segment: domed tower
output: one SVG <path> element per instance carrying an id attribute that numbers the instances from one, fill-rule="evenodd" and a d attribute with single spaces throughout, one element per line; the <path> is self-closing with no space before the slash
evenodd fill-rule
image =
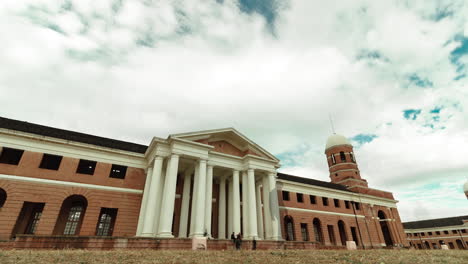
<path id="1" fill-rule="evenodd" d="M 331 181 L 331 182 L 348 186 L 363 186 L 368 187 L 367 181 L 361 178 L 359 169 L 358 168 L 353 150 L 353 147 L 349 141 L 344 136 L 337 134 L 333 134 L 328 138 L 325 149 L 325 153 L 327 157 Z"/>
<path id="2" fill-rule="evenodd" d="M 463 189 L 466 197 L 468 200 L 468 181 L 464 184 L 464 188 Z"/>

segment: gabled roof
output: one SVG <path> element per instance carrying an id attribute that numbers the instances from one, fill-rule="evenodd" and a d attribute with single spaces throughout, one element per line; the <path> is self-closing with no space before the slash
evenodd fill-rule
<path id="1" fill-rule="evenodd" d="M 295 182 L 312 185 L 331 189 L 344 191 L 351 192 L 346 186 L 329 182 L 322 181 L 313 179 L 296 176 L 291 175 L 282 173 L 277 173 L 278 179 Z"/>
<path id="2" fill-rule="evenodd" d="M 466 216 L 462 216 L 443 218 L 433 219 L 417 221 L 407 222 L 403 223 L 404 228 L 407 229 L 420 229 L 425 228 L 442 227 L 451 226 L 464 225 L 463 220 L 468 221 L 468 215 L 464 215 Z"/>
<path id="3" fill-rule="evenodd" d="M 107 138 L 86 134 L 67 130 L 50 127 L 22 121 L 0 117 L 0 128 L 29 133 L 44 136 L 61 139 L 83 143 L 104 147 L 144 154 L 147 148 L 147 146 L 134 143 L 128 142 Z"/>
<path id="4" fill-rule="evenodd" d="M 195 141 L 204 139 L 209 140 L 213 140 L 220 139 L 225 140 L 234 145 L 239 147 L 239 149 L 244 150 L 248 148 L 252 149 L 256 153 L 278 162 L 279 161 L 275 156 L 264 149 L 235 129 L 231 127 L 225 128 L 208 130 L 192 132 L 187 133 L 171 134 L 168 138 L 176 138 Z"/>

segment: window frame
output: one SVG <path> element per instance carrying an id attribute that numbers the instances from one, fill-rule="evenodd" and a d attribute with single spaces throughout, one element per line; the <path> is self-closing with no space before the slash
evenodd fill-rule
<path id="1" fill-rule="evenodd" d="M 2 147 L 1 149 L 0 156 L 0 164 L 17 165 L 15 166 L 19 165 L 24 154 L 24 150 L 13 148 L 6 147 Z"/>
<path id="2" fill-rule="evenodd" d="M 333 199 L 335 208 L 340 208 L 341 207 L 340 204 L 340 200 L 335 198 Z"/>
<path id="3" fill-rule="evenodd" d="M 52 170 L 59 170 L 61 163 L 63 159 L 63 156 L 50 154 L 44 153 L 40 164 L 39 167 L 39 168 L 43 169 Z M 57 163 L 58 161 L 58 165 Z"/>
<path id="4" fill-rule="evenodd" d="M 346 156 L 344 151 L 340 151 L 339 155 L 340 153 L 340 158 L 342 162 L 346 162 Z"/>
<path id="5" fill-rule="evenodd" d="M 125 179 L 128 167 L 129 166 L 125 166 L 116 164 L 112 164 L 109 175 L 110 178 L 121 179 Z M 119 171 L 115 173 L 117 174 L 113 174 L 114 171 L 118 170 L 120 170 Z M 119 175 L 120 173 L 120 177 Z"/>
<path id="6" fill-rule="evenodd" d="M 329 206 L 329 204 L 328 197 L 322 197 L 322 202 L 323 206 Z"/>
<path id="7" fill-rule="evenodd" d="M 317 204 L 317 199 L 315 198 L 318 198 L 314 195 L 309 195 L 309 199 L 311 204 Z"/>
<path id="8" fill-rule="evenodd" d="M 96 161 L 81 159 L 80 160 L 77 166 L 76 172 L 77 174 L 94 175 L 97 166 L 97 162 Z M 86 166 L 90 167 L 92 163 L 92 168 L 85 168 Z M 90 171 L 87 171 L 88 170 Z"/>
<path id="9" fill-rule="evenodd" d="M 100 211 L 100 212 L 96 227 L 96 231 L 95 235 L 98 236 L 112 236 L 113 234 L 115 224 L 118 213 L 118 208 L 110 208 L 102 207 Z M 106 215 L 109 217 L 104 218 L 104 215 Z"/>
<path id="10" fill-rule="evenodd" d="M 286 191 L 282 190 L 282 200 L 285 201 L 290 201 L 290 195 L 289 191 Z"/>
<path id="11" fill-rule="evenodd" d="M 301 193 L 296 193 L 296 198 L 298 203 L 304 203 L 303 194 Z"/>

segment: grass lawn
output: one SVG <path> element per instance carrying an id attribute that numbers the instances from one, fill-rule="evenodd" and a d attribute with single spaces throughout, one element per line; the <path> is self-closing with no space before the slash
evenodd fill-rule
<path id="1" fill-rule="evenodd" d="M 297 263 L 331 263 L 335 264 L 344 263 L 409 263 L 422 263 L 426 264 L 433 263 L 451 263 L 468 264 L 468 251 L 456 250 L 445 251 L 439 250 L 426 251 L 420 250 L 375 250 L 359 251 L 331 250 L 295 251 L 291 250 L 285 251 L 231 251 L 176 251 L 130 250 L 99 251 L 77 250 L 7 250 L 0 252 L 0 264 L 19 263 L 77 263 L 81 264 L 94 263 L 102 264 L 107 263 L 234 263 L 288 264 Z"/>

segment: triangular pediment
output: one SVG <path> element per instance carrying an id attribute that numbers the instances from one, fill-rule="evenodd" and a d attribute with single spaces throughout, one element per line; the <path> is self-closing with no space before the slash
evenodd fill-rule
<path id="1" fill-rule="evenodd" d="M 175 134 L 171 135 L 170 138 L 177 138 L 196 142 L 213 146 L 213 151 L 226 154 L 242 157 L 248 155 L 252 155 L 277 161 L 279 161 L 278 159 L 255 143 L 233 128 L 224 128 L 226 129 L 221 129 Z"/>

